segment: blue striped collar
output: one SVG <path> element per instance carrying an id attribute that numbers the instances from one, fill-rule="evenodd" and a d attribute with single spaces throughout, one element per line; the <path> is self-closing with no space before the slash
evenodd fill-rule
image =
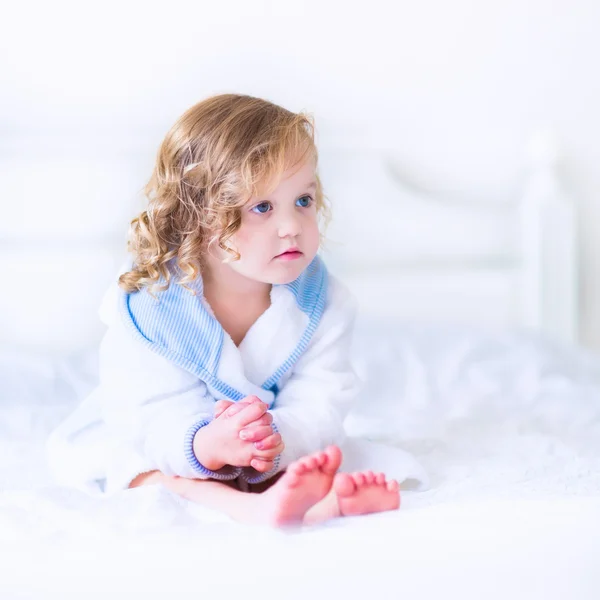
<path id="1" fill-rule="evenodd" d="M 273 287 L 280 288 L 293 295 L 299 315 L 289 317 L 289 312 L 277 314 L 278 309 L 274 302 L 258 320 L 262 322 L 272 320 L 275 327 L 284 320 L 288 322 L 288 339 L 266 348 L 275 366 L 262 381 L 247 382 L 239 355 L 228 365 L 221 364 L 224 345 L 230 358 L 233 343 L 220 324 L 204 304 L 202 294 L 202 281 L 199 276 L 192 287 L 195 293 L 176 284 L 171 284 L 167 290 L 158 293 L 154 299 L 146 289 L 133 293 L 121 292 L 120 312 L 128 327 L 136 337 L 151 349 L 192 373 L 228 399 L 238 400 L 248 395 L 248 390 L 257 385 L 263 390 L 276 392 L 278 383 L 295 364 L 307 347 L 320 321 L 325 307 L 328 280 L 326 267 L 318 256 L 313 261 L 297 279 L 290 283 Z M 280 289 L 274 289 L 271 298 L 281 293 Z"/>

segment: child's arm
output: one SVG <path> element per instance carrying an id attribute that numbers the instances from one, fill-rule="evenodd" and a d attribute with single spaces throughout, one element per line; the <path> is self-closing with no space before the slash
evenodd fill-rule
<path id="1" fill-rule="evenodd" d="M 277 396 L 274 407 L 271 411 L 274 427 L 281 435 L 285 448 L 279 459 L 277 467 L 262 476 L 253 478 L 251 482 L 257 482 L 274 475 L 277 471 L 285 468 L 293 461 L 305 455 L 322 449 L 331 444 L 340 444 L 345 437 L 343 422 L 358 391 L 358 380 L 350 362 L 350 347 L 356 308 L 354 299 L 344 287 L 332 278 L 327 308 L 308 348 L 296 364 L 289 380 L 285 383 Z"/>

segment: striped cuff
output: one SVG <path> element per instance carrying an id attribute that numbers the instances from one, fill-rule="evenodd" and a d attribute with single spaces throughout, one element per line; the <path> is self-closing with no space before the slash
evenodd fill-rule
<path id="1" fill-rule="evenodd" d="M 187 431 L 184 438 L 184 453 L 188 462 L 192 467 L 195 470 L 205 478 L 209 478 L 224 481 L 232 480 L 236 478 L 240 475 L 242 469 L 239 467 L 225 466 L 217 471 L 213 471 L 203 466 L 198 460 L 194 452 L 193 447 L 194 438 L 199 429 L 209 424 L 211 421 L 210 419 L 196 422 Z"/>
<path id="2" fill-rule="evenodd" d="M 263 482 L 272 477 L 278 472 L 281 459 L 281 455 L 277 455 L 273 461 L 274 465 L 270 471 L 263 473 L 258 472 L 257 470 L 251 467 L 246 467 L 241 469 L 240 478 L 250 484 L 254 484 Z M 273 422 L 272 427 L 275 433 L 279 433 L 279 430 Z"/>

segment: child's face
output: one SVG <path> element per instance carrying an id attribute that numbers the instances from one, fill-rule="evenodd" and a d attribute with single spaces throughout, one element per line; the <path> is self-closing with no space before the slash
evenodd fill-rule
<path id="1" fill-rule="evenodd" d="M 272 284 L 286 284 L 296 279 L 315 257 L 319 247 L 319 235 L 315 197 L 316 188 L 315 169 L 315 162 L 311 159 L 284 172 L 275 189 L 264 197 L 254 197 L 242 208 L 241 227 L 228 242 L 241 256 L 239 260 L 231 262 L 229 266 L 239 274 L 254 280 Z"/>

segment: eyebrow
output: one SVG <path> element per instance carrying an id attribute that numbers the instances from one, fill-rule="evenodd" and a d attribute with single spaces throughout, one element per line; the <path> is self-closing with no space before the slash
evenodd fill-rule
<path id="1" fill-rule="evenodd" d="M 317 185 L 317 183 L 315 179 L 304 186 L 302 189 L 316 189 Z M 264 200 L 262 201 L 266 201 L 268 200 Z"/>

